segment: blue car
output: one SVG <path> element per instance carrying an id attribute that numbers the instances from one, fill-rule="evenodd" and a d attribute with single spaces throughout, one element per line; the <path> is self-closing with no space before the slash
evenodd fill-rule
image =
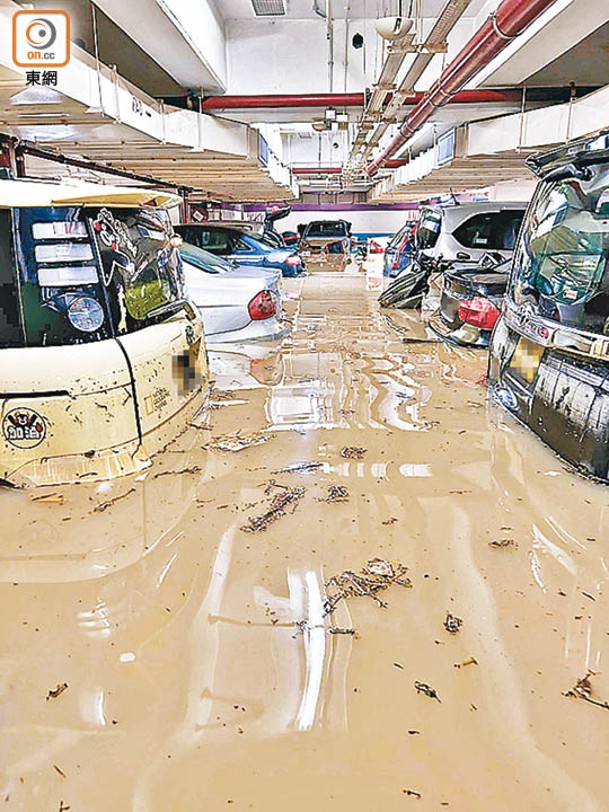
<path id="1" fill-rule="evenodd" d="M 279 247 L 263 235 L 259 235 L 246 225 L 217 222 L 183 224 L 175 226 L 175 230 L 185 242 L 239 264 L 244 265 L 280 269 L 284 277 L 296 277 L 305 272 L 301 257 L 293 248 Z"/>
<path id="2" fill-rule="evenodd" d="M 390 277 L 395 277 L 411 263 L 414 255 L 414 233 L 415 227 L 412 222 L 408 222 L 392 239 L 385 250 L 383 274 Z"/>

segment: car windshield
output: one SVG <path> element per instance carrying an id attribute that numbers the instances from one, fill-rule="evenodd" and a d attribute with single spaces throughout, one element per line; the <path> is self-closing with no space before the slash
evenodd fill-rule
<path id="1" fill-rule="evenodd" d="M 517 304 L 529 302 L 544 316 L 567 326 L 609 335 L 609 167 L 595 169 L 589 181 L 570 179 L 548 183 L 542 182 L 526 217 L 515 256 L 511 293 Z"/>
<path id="2" fill-rule="evenodd" d="M 319 221 L 311 223 L 305 230 L 304 235 L 307 238 L 344 238 L 348 236 L 346 223 L 338 221 Z"/>
<path id="3" fill-rule="evenodd" d="M 234 265 L 223 258 L 191 244 L 185 242 L 180 247 L 179 251 L 182 259 L 202 270 L 209 273 L 217 274 L 227 273 L 234 269 Z"/>

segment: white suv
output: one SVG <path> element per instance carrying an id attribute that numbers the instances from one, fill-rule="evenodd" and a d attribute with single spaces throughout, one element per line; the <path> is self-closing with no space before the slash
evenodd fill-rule
<path id="1" fill-rule="evenodd" d="M 519 202 L 485 202 L 430 206 L 422 208 L 416 235 L 416 248 L 430 258 L 441 258 L 445 261 L 477 262 L 488 251 L 499 252 L 506 260 L 511 257 L 527 204 Z"/>

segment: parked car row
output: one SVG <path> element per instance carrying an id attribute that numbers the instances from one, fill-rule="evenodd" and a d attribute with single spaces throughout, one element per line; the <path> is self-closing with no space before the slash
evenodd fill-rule
<path id="1" fill-rule="evenodd" d="M 386 253 L 385 270 L 389 264 L 399 269 L 394 281 L 381 295 L 380 301 L 383 306 L 419 307 L 429 290 L 432 280 L 441 280 L 442 289 L 439 308 L 431 318 L 430 325 L 443 339 L 473 346 L 486 346 L 498 314 L 497 304 L 501 302 L 507 282 L 505 262 L 509 262 L 526 208 L 524 203 L 477 202 L 442 206 L 425 206 L 414 229 L 409 223 L 393 240 L 395 254 L 386 255 L 391 251 L 391 243 Z M 410 244 L 407 252 L 397 250 L 406 239 Z"/>
<path id="2" fill-rule="evenodd" d="M 609 477 L 609 133 L 604 133 L 528 158 L 528 166 L 539 178 L 537 189 L 525 213 L 522 204 L 477 204 L 477 212 L 469 205 L 424 209 L 417 227 L 413 259 L 380 296 L 381 305 L 418 307 L 429 290 L 430 278 L 437 273 L 442 279 L 440 306 L 431 316 L 430 327 L 444 340 L 469 346 L 489 348 L 487 383 L 492 398 L 525 425 L 579 471 L 607 484 Z"/>
<path id="3" fill-rule="evenodd" d="M 279 247 L 266 234 L 257 234 L 242 224 L 234 224 L 230 221 L 212 222 L 192 223 L 176 226 L 176 232 L 188 243 L 215 255 L 240 264 L 268 269 L 279 269 L 284 276 L 293 277 L 302 274 L 303 264 L 300 255 L 293 248 Z"/>

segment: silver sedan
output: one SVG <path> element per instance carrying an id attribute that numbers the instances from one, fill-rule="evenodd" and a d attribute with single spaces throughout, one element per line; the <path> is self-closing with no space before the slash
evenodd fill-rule
<path id="1" fill-rule="evenodd" d="M 275 339 L 285 334 L 287 329 L 283 320 L 282 300 L 279 285 L 282 271 L 275 269 L 261 269 L 233 263 L 190 244 L 184 242 L 180 248 L 189 295 L 201 312 L 208 344 Z"/>

